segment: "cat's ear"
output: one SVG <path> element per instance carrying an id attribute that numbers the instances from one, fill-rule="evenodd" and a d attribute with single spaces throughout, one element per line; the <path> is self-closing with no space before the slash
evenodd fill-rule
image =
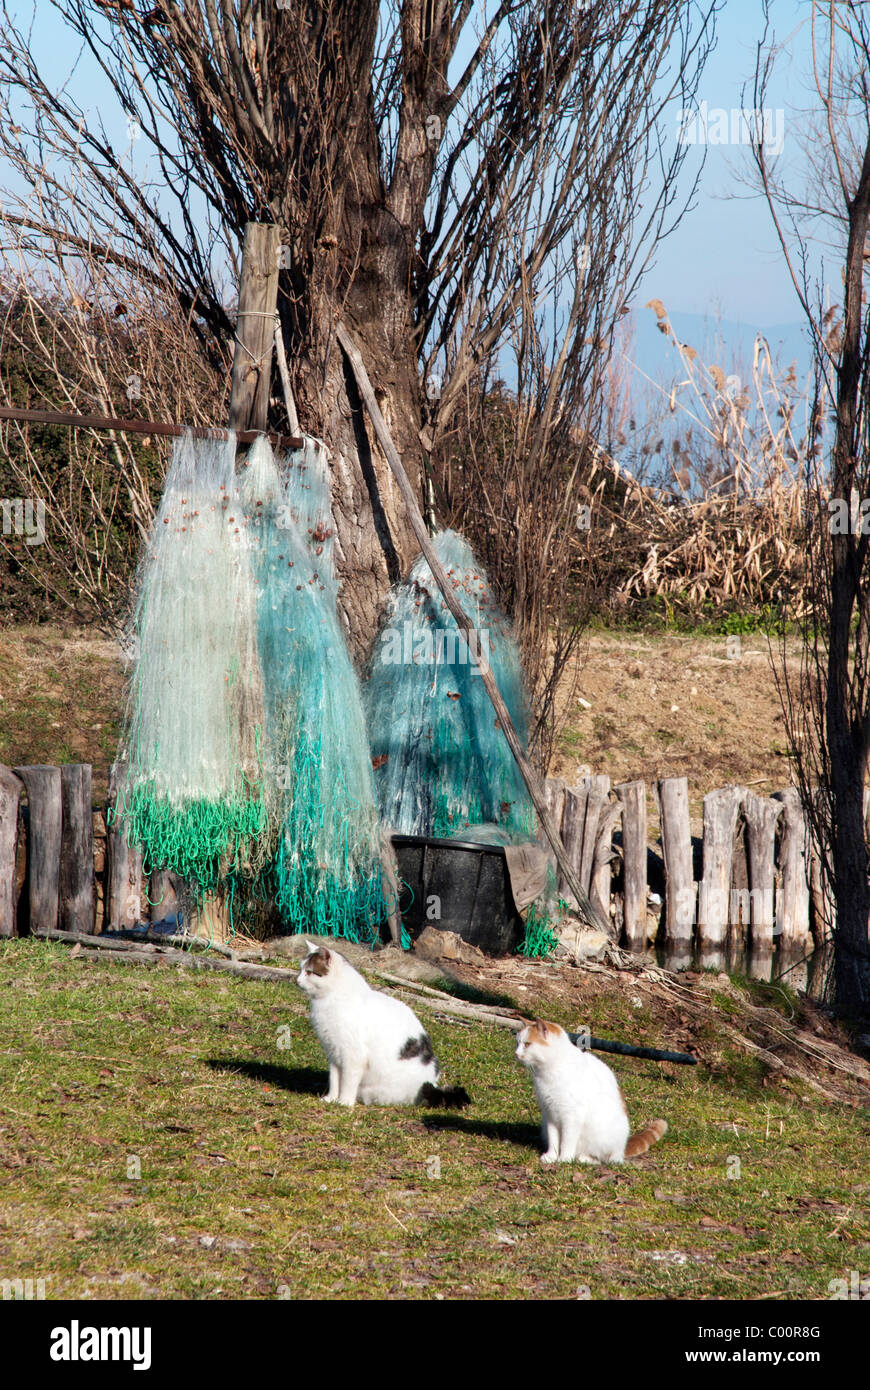
<path id="1" fill-rule="evenodd" d="M 308 949 L 308 954 L 310 955 L 318 951 L 319 947 L 306 938 L 305 943 Z"/>

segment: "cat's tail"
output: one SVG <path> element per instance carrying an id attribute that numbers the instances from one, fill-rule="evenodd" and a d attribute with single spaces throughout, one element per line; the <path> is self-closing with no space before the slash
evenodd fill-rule
<path id="1" fill-rule="evenodd" d="M 642 1155 L 655 1143 L 663 1137 L 669 1127 L 664 1119 L 656 1119 L 648 1126 L 638 1133 L 630 1137 L 625 1150 L 625 1158 L 629 1159 Z"/>
<path id="2" fill-rule="evenodd" d="M 443 1088 L 427 1082 L 423 1084 L 417 1098 L 417 1104 L 432 1108 L 461 1109 L 471 1104 L 471 1098 L 463 1087 L 449 1087 Z"/>

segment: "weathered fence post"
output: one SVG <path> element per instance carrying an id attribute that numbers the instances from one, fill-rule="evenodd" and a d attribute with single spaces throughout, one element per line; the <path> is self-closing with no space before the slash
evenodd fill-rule
<path id="1" fill-rule="evenodd" d="M 730 892 L 734 834 L 744 788 L 737 786 L 713 790 L 703 798 L 703 873 L 698 904 L 699 944 L 701 949 L 722 947 L 726 940 L 730 911 Z"/>
<path id="2" fill-rule="evenodd" d="M 94 870 L 92 776 L 90 765 L 68 764 L 61 767 L 62 824 L 60 866 L 60 927 L 66 931 L 92 933 L 94 929 Z"/>
<path id="3" fill-rule="evenodd" d="M 143 916 L 142 891 L 142 852 L 140 847 L 129 847 L 123 825 L 117 815 L 107 812 L 107 876 L 105 921 L 108 929 L 115 930 L 133 927 L 141 921 Z M 109 797 L 112 808 L 124 778 L 122 765 L 113 764 L 110 771 L 109 786 Z"/>
<path id="4" fill-rule="evenodd" d="M 59 768 L 43 765 L 32 765 L 13 769 L 23 782 L 27 792 L 29 825 L 27 855 L 29 930 L 33 932 L 57 928 L 60 896 L 60 864 L 62 829 L 62 804 L 61 773 Z"/>
<path id="5" fill-rule="evenodd" d="M 809 832 L 798 789 L 793 785 L 774 795 L 783 805 L 779 854 L 779 866 L 781 874 L 781 893 L 776 922 L 782 948 L 788 951 L 806 948 L 809 932 L 809 906 L 810 902 L 809 879 Z"/>
<path id="6" fill-rule="evenodd" d="M 546 803 L 553 824 L 561 832 L 566 784 L 562 779 L 546 779 L 543 790 Z M 556 871 L 557 867 L 556 857 L 552 847 L 541 831 L 539 838 L 543 840 L 550 866 Z"/>
<path id="7" fill-rule="evenodd" d="M 620 814 L 620 802 L 610 800 L 610 778 L 602 774 L 589 777 L 590 787 L 594 793 L 594 803 L 596 810 L 595 824 L 589 826 L 589 806 L 592 802 L 592 797 L 587 804 L 587 823 L 591 848 L 591 861 L 589 875 L 589 893 L 593 903 L 606 919 L 610 921 L 610 909 L 613 849 L 612 842 L 613 827 Z M 584 856 L 586 852 L 586 832 L 584 832 Z"/>
<path id="8" fill-rule="evenodd" d="M 743 800 L 743 812 L 747 823 L 749 871 L 749 904 L 752 950 L 772 952 L 774 943 L 774 889 L 775 847 L 777 822 L 783 809 L 781 804 L 747 790 Z"/>
<path id="9" fill-rule="evenodd" d="M 655 784 L 660 818 L 660 832 L 665 874 L 665 940 L 673 944 L 688 945 L 692 941 L 695 913 L 695 885 L 694 881 L 687 778 L 665 778 Z"/>
<path id="10" fill-rule="evenodd" d="M 581 852 L 577 869 L 581 884 L 588 893 L 592 891 L 592 879 L 599 825 L 609 799 L 610 779 L 605 775 L 592 775 L 585 779 L 587 793 Z"/>
<path id="11" fill-rule="evenodd" d="M 19 812 L 21 782 L 8 767 L 0 764 L 0 939 L 17 936 L 16 910 L 17 906 L 17 859 Z"/>
<path id="12" fill-rule="evenodd" d="M 561 836 L 566 855 L 584 890 L 588 887 L 580 872 L 580 865 L 583 843 L 583 835 L 588 795 L 588 789 L 584 786 L 573 788 L 566 788 L 564 792 L 561 828 Z M 572 897 L 564 872 L 559 878 L 559 892 L 567 900 Z"/>
<path id="13" fill-rule="evenodd" d="M 646 947 L 647 927 L 646 917 L 647 901 L 647 822 L 646 789 L 644 781 L 633 781 L 617 785 L 614 790 L 622 805 L 622 824 L 624 887 L 624 933 L 626 946 L 631 950 L 641 951 Z"/>

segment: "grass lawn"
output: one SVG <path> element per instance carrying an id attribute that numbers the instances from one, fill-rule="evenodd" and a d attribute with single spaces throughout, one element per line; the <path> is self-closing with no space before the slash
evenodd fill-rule
<path id="1" fill-rule="evenodd" d="M 870 1110 L 832 1103 L 793 1082 L 769 1077 L 760 1060 L 728 1049 L 713 1027 L 696 1039 L 704 1064 L 694 1069 L 615 1059 L 635 1128 L 662 1115 L 671 1131 L 645 1158 L 620 1168 L 542 1170 L 538 1157 L 538 1116 L 529 1076 L 513 1057 L 513 1035 L 502 1029 L 437 1021 L 419 1005 L 449 1079 L 466 1085 L 475 1104 L 462 1114 L 326 1106 L 325 1063 L 298 988 L 178 970 L 77 960 L 61 945 L 23 940 L 0 943 L 0 1278 L 45 1279 L 46 1298 L 727 1298 L 828 1298 L 831 1279 L 870 1275 Z M 625 994 L 601 986 L 590 1021 L 599 1035 L 628 1037 Z M 544 1015 L 577 1027 L 579 1000 L 548 1004 Z M 651 1015 L 637 1034 L 652 1045 L 667 1043 L 667 1029 Z M 521 1007 L 534 1010 L 534 971 Z"/>

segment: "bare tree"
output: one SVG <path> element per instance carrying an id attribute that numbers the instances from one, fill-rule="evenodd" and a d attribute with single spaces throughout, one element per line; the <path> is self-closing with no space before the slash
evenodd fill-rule
<path id="1" fill-rule="evenodd" d="M 847 0 L 813 0 L 810 19 L 816 119 L 806 126 L 811 157 L 808 191 L 784 186 L 760 142 L 754 146 L 755 164 L 812 338 L 816 368 L 815 405 L 805 458 L 808 510 L 806 580 L 810 599 L 803 625 L 803 664 L 799 683 L 790 682 L 783 662 L 781 677 L 785 713 L 803 801 L 814 829 L 824 877 L 831 887 L 836 910 L 829 923 L 834 937 L 834 1000 L 840 1013 L 857 1018 L 870 1016 L 870 886 L 863 805 L 870 739 L 870 502 L 870 398 L 870 321 L 866 310 L 867 239 L 870 223 L 870 19 L 863 5 Z M 812 285 L 810 261 L 819 230 L 842 258 L 843 299 L 840 318 Z M 776 54 L 774 45 L 759 45 L 755 84 L 756 107 L 763 107 Z M 831 455 L 822 446 L 824 416 L 834 411 Z"/>
<path id="2" fill-rule="evenodd" d="M 6 243 L 29 264 L 61 258 L 130 274 L 126 300 L 158 295 L 203 366 L 224 380 L 242 228 L 248 219 L 278 222 L 290 264 L 282 276 L 279 311 L 301 426 L 330 443 L 343 606 L 357 656 L 370 645 L 384 592 L 413 559 L 414 543 L 334 338 L 339 319 L 356 335 L 399 449 L 418 482 L 421 450 L 434 451 L 468 425 L 468 397 L 495 368 L 516 388 L 520 437 L 514 483 L 525 517 L 547 507 L 544 535 L 534 535 L 519 516 L 491 516 L 503 552 L 520 556 L 511 601 L 516 614 L 536 609 L 525 650 L 540 638 L 547 604 L 528 597 L 536 567 L 558 577 L 581 459 L 577 450 L 551 466 L 553 440 L 569 425 L 594 433 L 595 386 L 613 323 L 652 246 L 677 214 L 675 174 L 685 153 L 662 120 L 672 104 L 685 106 L 711 42 L 715 0 L 500 1 L 482 10 L 469 0 L 225 0 L 155 0 L 57 0 L 56 10 L 106 78 L 149 153 L 148 173 L 114 148 L 105 128 L 87 118 L 67 88 L 52 90 L 41 73 L 27 34 L 6 15 L 0 24 L 1 149 L 26 192 L 3 198 Z M 96 399 L 99 384 L 83 380 L 76 389 L 80 402 Z M 179 403 L 167 389 L 162 413 Z"/>

